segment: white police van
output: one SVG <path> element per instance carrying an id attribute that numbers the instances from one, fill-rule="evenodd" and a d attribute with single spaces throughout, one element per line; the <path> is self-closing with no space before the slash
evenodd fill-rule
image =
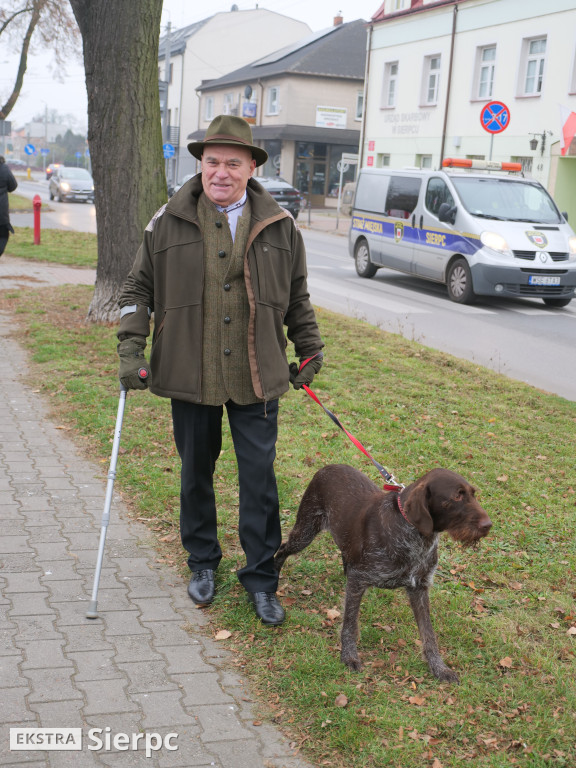
<path id="1" fill-rule="evenodd" d="M 537 298 L 554 307 L 567 306 L 576 293 L 576 236 L 544 187 L 539 182 L 522 177 L 520 164 L 460 159 L 445 159 L 441 171 L 421 170 L 361 169 L 357 183 L 349 235 L 349 251 L 355 262 L 358 275 L 370 279 L 380 267 L 390 268 L 447 285 L 449 298 L 458 303 L 472 303 L 477 295 Z"/>

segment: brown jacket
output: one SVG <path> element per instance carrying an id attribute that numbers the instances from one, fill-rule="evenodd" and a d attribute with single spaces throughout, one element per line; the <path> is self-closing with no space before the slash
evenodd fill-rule
<path id="1" fill-rule="evenodd" d="M 154 312 L 155 325 L 150 358 L 151 377 L 150 390 L 157 395 L 193 402 L 201 402 L 204 274 L 203 236 L 197 213 L 198 198 L 202 191 L 201 175 L 197 175 L 182 187 L 155 215 L 149 224 L 119 302 L 121 308 L 137 305 L 137 311 L 123 316 L 118 333 L 119 338 L 135 335 L 148 336 L 150 331 L 148 307 Z M 251 205 L 251 225 L 244 260 L 244 275 L 250 310 L 248 326 L 248 350 L 252 382 L 256 396 L 262 400 L 276 399 L 289 388 L 289 374 L 284 327 L 298 357 L 307 357 L 320 351 L 323 346 L 308 292 L 305 250 L 301 234 L 294 221 L 257 182 L 251 179 L 247 189 Z"/>

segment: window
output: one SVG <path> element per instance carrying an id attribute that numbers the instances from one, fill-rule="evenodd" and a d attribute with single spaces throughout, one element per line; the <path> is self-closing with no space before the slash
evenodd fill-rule
<path id="1" fill-rule="evenodd" d="M 267 89 L 267 114 L 272 115 L 279 114 L 279 88 L 274 86 Z"/>
<path id="2" fill-rule="evenodd" d="M 455 205 L 454 200 L 444 180 L 440 178 L 431 178 L 428 183 L 426 192 L 425 205 L 428 211 L 437 217 L 441 205 L 446 202 L 452 207 Z"/>
<path id="3" fill-rule="evenodd" d="M 391 176 L 385 206 L 384 214 L 391 217 L 408 219 L 416 207 L 418 200 L 421 183 L 421 178 L 397 176 Z"/>
<path id="4" fill-rule="evenodd" d="M 390 167 L 390 154 L 382 154 L 378 153 L 376 157 L 376 167 Z"/>
<path id="5" fill-rule="evenodd" d="M 511 156 L 511 162 L 521 163 L 522 167 L 522 172 L 526 175 L 531 175 L 533 166 L 533 156 Z"/>
<path id="6" fill-rule="evenodd" d="M 358 91 L 356 101 L 356 109 L 355 120 L 361 120 L 363 116 L 363 106 L 364 96 L 363 91 Z"/>
<path id="7" fill-rule="evenodd" d="M 530 96 L 541 95 L 545 63 L 546 47 L 546 37 L 532 39 L 525 39 L 523 42 L 523 63 L 522 70 L 524 73 L 524 80 L 521 86 L 520 91 L 521 95 Z"/>
<path id="8" fill-rule="evenodd" d="M 389 62 L 385 63 L 384 72 L 382 98 L 382 108 L 392 108 L 396 107 L 398 67 L 398 61 L 394 62 Z"/>
<path id="9" fill-rule="evenodd" d="M 237 115 L 237 105 L 234 93 L 225 93 L 224 96 L 223 110 L 223 114 L 228 115 Z"/>
<path id="10" fill-rule="evenodd" d="M 496 46 L 488 46 L 478 49 L 478 66 L 477 83 L 476 98 L 486 100 L 492 99 L 496 52 Z"/>
<path id="11" fill-rule="evenodd" d="M 415 166 L 423 169 L 427 169 L 432 168 L 432 155 L 417 154 L 415 160 Z"/>
<path id="12" fill-rule="evenodd" d="M 211 122 L 214 117 L 214 98 L 211 96 L 206 97 L 204 109 L 204 119 Z"/>
<path id="13" fill-rule="evenodd" d="M 438 100 L 440 76 L 441 59 L 440 55 L 426 56 L 424 60 L 423 86 L 422 103 L 428 106 L 436 105 Z"/>
<path id="14" fill-rule="evenodd" d="M 393 0 L 393 6 L 392 11 L 397 11 L 405 9 L 406 5 L 406 0 Z"/>

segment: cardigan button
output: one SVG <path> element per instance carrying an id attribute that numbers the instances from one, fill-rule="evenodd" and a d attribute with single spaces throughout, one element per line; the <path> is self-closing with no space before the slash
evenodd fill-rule
<path id="1" fill-rule="evenodd" d="M 220 258 L 224 258 L 226 256 L 226 252 L 224 250 L 220 250 L 218 253 L 218 255 Z"/>
<path id="2" fill-rule="evenodd" d="M 221 228 L 222 226 L 222 222 L 220 221 L 216 221 L 215 224 L 217 228 Z"/>
<path id="3" fill-rule="evenodd" d="M 224 319 L 224 323 L 226 324 L 230 324 L 231 320 L 232 319 L 228 316 L 227 315 Z"/>
<path id="4" fill-rule="evenodd" d="M 227 349 L 224 349 L 224 354 L 225 356 L 229 356 L 231 354 L 231 350 L 229 348 L 225 348 Z"/>
<path id="5" fill-rule="evenodd" d="M 231 287 L 228 283 L 223 286 L 225 291 L 230 291 Z"/>

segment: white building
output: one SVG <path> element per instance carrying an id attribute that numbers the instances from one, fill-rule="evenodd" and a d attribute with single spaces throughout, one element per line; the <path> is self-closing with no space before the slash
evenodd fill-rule
<path id="1" fill-rule="evenodd" d="M 202 83 L 220 77 L 276 50 L 281 47 L 289 45 L 310 34 L 311 30 L 307 24 L 265 9 L 239 10 L 233 4 L 231 12 L 217 13 L 201 21 L 178 30 L 170 30 L 160 39 L 159 56 L 159 80 L 168 82 L 167 95 L 167 111 L 163 108 L 163 140 L 172 144 L 177 151 L 167 174 L 173 181 L 195 170 L 194 160 L 186 149 L 187 135 L 200 127 L 198 96 L 195 89 Z M 166 106 L 161 92 L 161 106 Z"/>
<path id="2" fill-rule="evenodd" d="M 576 6 L 572 0 L 432 0 L 386 0 L 372 18 L 370 31 L 361 163 L 365 165 L 400 167 L 439 167 L 444 157 L 475 158 L 522 162 L 525 172 L 545 184 L 576 226 L 576 141 L 561 151 L 562 113 L 576 112 Z"/>

